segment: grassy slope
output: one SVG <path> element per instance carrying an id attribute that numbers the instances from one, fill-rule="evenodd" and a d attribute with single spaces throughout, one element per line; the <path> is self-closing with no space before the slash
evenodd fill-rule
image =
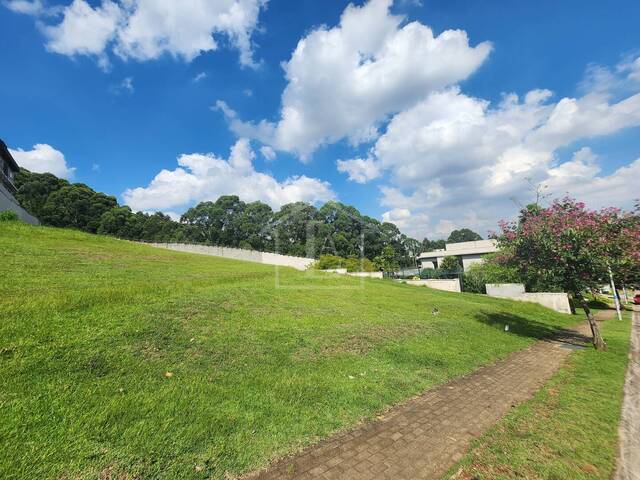
<path id="1" fill-rule="evenodd" d="M 146 478 L 216 478 L 258 467 L 272 458 L 373 414 L 388 405 L 523 347 L 560 325 L 566 326 L 574 320 L 538 306 L 466 294 L 455 294 L 378 281 L 280 269 L 280 288 L 275 288 L 274 267 L 203 256 L 182 254 L 76 232 L 4 222 L 0 226 L 0 438 L 0 478 L 95 478 L 98 473 Z M 512 325 L 509 334 L 504 332 L 505 321 Z"/>
<path id="2" fill-rule="evenodd" d="M 603 332 L 608 344 L 607 352 L 598 352 L 591 348 L 574 353 L 567 362 L 533 399 L 515 409 L 475 443 L 473 450 L 462 462 L 461 468 L 455 467 L 445 478 L 486 480 L 519 479 L 610 479 L 613 471 L 617 454 L 617 436 L 629 344 L 630 324 L 628 312 L 624 321 L 610 320 L 603 323 Z"/>

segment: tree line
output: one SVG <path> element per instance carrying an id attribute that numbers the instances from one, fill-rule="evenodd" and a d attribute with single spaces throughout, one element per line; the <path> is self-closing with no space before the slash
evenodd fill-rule
<path id="1" fill-rule="evenodd" d="M 425 239 L 421 242 L 402 233 L 394 223 L 380 221 L 360 213 L 356 208 L 332 200 L 318 208 L 303 202 L 285 204 L 277 212 L 263 202 L 245 202 L 234 195 L 222 196 L 215 201 L 202 202 L 186 211 L 177 222 L 164 213 L 132 212 L 128 206 L 119 205 L 115 197 L 94 190 L 82 183 L 72 183 L 48 173 L 38 174 L 23 169 L 16 175 L 17 201 L 45 225 L 75 228 L 87 232 L 114 236 L 118 238 L 149 242 L 180 242 L 224 246 L 282 253 L 286 255 L 319 257 L 328 254 L 346 258 L 383 259 L 387 265 L 406 267 L 415 265 L 415 258 L 421 251 L 444 247 L 445 240 L 431 241 Z M 481 239 L 479 235 L 467 229 L 453 231 L 448 241 L 463 241 Z"/>

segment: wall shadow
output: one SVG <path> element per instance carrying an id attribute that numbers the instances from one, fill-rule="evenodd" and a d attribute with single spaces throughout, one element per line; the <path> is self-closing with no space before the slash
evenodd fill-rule
<path id="1" fill-rule="evenodd" d="M 528 319 L 518 315 L 502 312 L 491 313 L 485 312 L 479 312 L 474 315 L 476 320 L 491 327 L 504 331 L 506 325 L 509 325 L 509 333 L 524 337 L 542 340 L 552 340 L 572 345 L 582 346 L 591 342 L 590 338 L 572 330 L 555 327 L 533 320 Z"/>

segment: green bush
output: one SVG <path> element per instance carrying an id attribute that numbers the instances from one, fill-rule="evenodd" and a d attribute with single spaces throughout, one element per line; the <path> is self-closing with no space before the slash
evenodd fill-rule
<path id="1" fill-rule="evenodd" d="M 462 275 L 462 267 L 458 265 L 455 269 L 433 268 L 425 268 L 420 271 L 420 279 L 453 279 L 457 278 Z"/>
<path id="2" fill-rule="evenodd" d="M 478 293 L 486 293 L 485 285 L 493 283 L 522 283 L 517 271 L 515 268 L 497 262 L 494 256 L 486 256 L 484 262 L 471 265 L 468 271 L 464 273 L 463 280 L 463 289 L 465 292 Z"/>
<path id="3" fill-rule="evenodd" d="M 10 210 L 6 210 L 1 212 L 0 213 L 0 221 L 18 221 L 19 217 L 16 212 Z"/>
<path id="4" fill-rule="evenodd" d="M 328 255 L 321 255 L 314 265 L 314 268 L 322 270 L 342 268 L 346 268 L 348 272 L 356 272 L 363 271 L 367 272 L 378 271 L 371 261 L 365 258 L 361 259 L 357 258 L 344 258 L 339 256 L 327 254 Z"/>
<path id="5" fill-rule="evenodd" d="M 442 270 L 449 271 L 457 271 L 462 269 L 462 266 L 458 257 L 452 256 L 445 256 L 442 261 L 440 267 Z"/>

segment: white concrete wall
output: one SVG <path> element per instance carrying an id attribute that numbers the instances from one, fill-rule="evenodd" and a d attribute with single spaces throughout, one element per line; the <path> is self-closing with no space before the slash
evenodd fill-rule
<path id="1" fill-rule="evenodd" d="M 567 293 L 556 293 L 548 292 L 526 293 L 523 284 L 487 284 L 486 289 L 489 296 L 500 298 L 506 298 L 519 301 L 525 301 L 537 303 L 546 307 L 562 313 L 566 313 L 570 314 L 571 310 Z"/>
<path id="2" fill-rule="evenodd" d="M 486 284 L 487 295 L 491 296 L 500 297 L 507 297 L 509 298 L 519 296 L 525 293 L 525 288 L 524 284 L 514 283 L 507 284 Z"/>
<path id="3" fill-rule="evenodd" d="M 324 272 L 334 273 L 352 276 L 357 277 L 371 278 L 375 278 L 382 279 L 383 277 L 383 272 L 348 272 L 346 268 L 339 268 L 335 269 L 326 269 L 320 270 Z"/>
<path id="4" fill-rule="evenodd" d="M 149 243 L 151 246 L 189 253 L 194 253 L 259 263 L 271 265 L 291 267 L 300 270 L 305 270 L 316 260 L 311 258 L 298 257 L 290 256 L 267 252 L 262 252 L 235 248 L 172 243 Z"/>
<path id="5" fill-rule="evenodd" d="M 405 284 L 416 286 L 424 286 L 435 289 L 453 292 L 461 292 L 460 284 L 459 279 L 425 279 L 421 280 L 402 280 Z"/>
<path id="6" fill-rule="evenodd" d="M 564 293 L 538 292 L 540 293 L 526 293 L 516 299 L 524 301 L 534 302 L 562 313 L 572 314 L 571 310 L 568 295 Z"/>
<path id="7" fill-rule="evenodd" d="M 461 256 L 462 260 L 463 268 L 464 271 L 468 271 L 471 265 L 475 264 L 476 263 L 481 263 L 485 260 L 482 258 L 486 255 L 482 254 L 470 254 L 468 255 L 463 255 Z"/>
<path id="8" fill-rule="evenodd" d="M 382 279 L 383 277 L 383 272 L 377 271 L 379 272 L 347 272 L 347 275 L 357 277 L 373 278 Z"/>

